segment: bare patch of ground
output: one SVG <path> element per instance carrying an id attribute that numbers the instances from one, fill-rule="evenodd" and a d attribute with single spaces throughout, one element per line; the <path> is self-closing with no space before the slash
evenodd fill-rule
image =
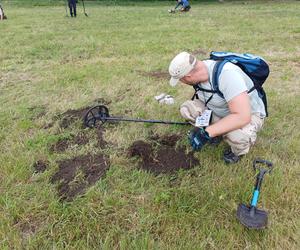
<path id="1" fill-rule="evenodd" d="M 139 140 L 134 142 L 130 147 L 128 151 L 129 156 L 132 157 L 138 156 L 141 159 L 139 163 L 139 168 L 151 172 L 155 174 L 171 174 L 181 169 L 189 169 L 197 165 L 199 165 L 199 161 L 193 156 L 193 152 L 186 153 L 186 151 L 184 147 L 175 148 L 176 142 L 181 138 L 177 135 L 170 135 L 159 138 L 151 138 L 159 144 L 155 146 L 155 143 L 148 143 L 144 141 Z"/>
<path id="2" fill-rule="evenodd" d="M 41 225 L 42 224 L 40 220 L 31 215 L 29 215 L 26 217 L 19 218 L 15 220 L 14 225 L 16 227 L 20 230 L 21 236 L 23 240 L 27 240 L 28 238 L 36 233 L 38 229 Z"/>
<path id="3" fill-rule="evenodd" d="M 53 175 L 51 179 L 51 183 L 58 183 L 58 194 L 62 200 L 68 201 L 72 201 L 75 197 L 84 193 L 87 189 L 89 187 L 96 183 L 96 181 L 103 177 L 110 166 L 109 159 L 102 154 L 93 155 L 89 155 L 76 156 L 75 158 L 63 160 L 58 162 L 59 168 L 57 172 Z"/>
<path id="4" fill-rule="evenodd" d="M 61 114 L 57 115 L 56 120 L 58 119 L 60 120 L 59 125 L 60 127 L 65 129 L 69 127 L 75 122 L 80 120 L 81 121 L 88 110 L 93 107 L 97 105 L 107 105 L 112 102 L 103 98 L 98 98 L 94 100 L 93 99 L 92 105 L 78 109 L 75 110 L 71 109 Z M 49 125 L 44 126 L 44 128 L 50 128 L 53 124 L 54 123 L 47 124 Z"/>
<path id="5" fill-rule="evenodd" d="M 203 56 L 208 54 L 209 53 L 205 50 L 201 48 L 200 48 L 193 50 L 191 53 L 191 54 L 196 56 L 199 55 L 203 55 Z"/>
<path id="6" fill-rule="evenodd" d="M 164 71 L 153 71 L 147 72 L 141 71 L 137 71 L 140 75 L 148 77 L 150 77 L 162 80 L 169 79 L 170 77 L 169 73 Z"/>

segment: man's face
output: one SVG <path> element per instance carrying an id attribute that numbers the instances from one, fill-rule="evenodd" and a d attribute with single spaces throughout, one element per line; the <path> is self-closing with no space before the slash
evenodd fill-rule
<path id="1" fill-rule="evenodd" d="M 180 79 L 181 82 L 188 85 L 195 85 L 199 83 L 199 80 L 197 76 L 197 72 L 196 72 L 195 68 L 191 70 L 192 71 L 187 74 L 187 75 Z"/>

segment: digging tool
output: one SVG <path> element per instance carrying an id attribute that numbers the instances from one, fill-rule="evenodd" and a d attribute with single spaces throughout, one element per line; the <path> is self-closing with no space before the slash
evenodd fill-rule
<path id="1" fill-rule="evenodd" d="M 105 122 L 122 121 L 134 122 L 153 123 L 169 124 L 184 125 L 192 125 L 188 122 L 179 122 L 171 121 L 155 120 L 137 119 L 131 118 L 117 117 L 113 117 L 109 115 L 109 111 L 107 107 L 103 105 L 98 105 L 94 107 L 93 107 L 87 111 L 84 117 L 84 122 L 85 126 L 90 128 L 95 127 L 98 123 L 101 127 Z"/>
<path id="2" fill-rule="evenodd" d="M 85 8 L 84 0 L 82 0 L 82 3 L 85 16 L 88 17 L 88 13 L 87 15 Z"/>
<path id="3" fill-rule="evenodd" d="M 246 206 L 245 204 L 241 204 L 238 206 L 237 213 L 237 217 L 240 222 L 245 226 L 250 229 L 262 229 L 266 227 L 268 222 L 268 213 L 265 211 L 258 209 L 257 210 L 257 205 L 261 187 L 263 180 L 265 174 L 271 172 L 273 168 L 273 164 L 270 161 L 258 159 L 253 160 L 253 167 L 255 171 L 259 171 L 259 172 L 256 178 L 256 182 L 250 206 Z M 258 167 L 258 164 L 263 164 L 267 166 L 267 168 Z"/>

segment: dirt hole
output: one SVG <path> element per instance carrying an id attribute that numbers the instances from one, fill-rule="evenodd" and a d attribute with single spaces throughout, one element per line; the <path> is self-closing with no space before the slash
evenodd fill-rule
<path id="1" fill-rule="evenodd" d="M 57 172 L 53 175 L 51 179 L 51 183 L 58 183 L 57 190 L 58 188 L 58 194 L 62 200 L 71 201 L 78 195 L 84 194 L 87 188 L 91 186 L 97 182 L 101 177 L 103 177 L 110 166 L 109 159 L 102 154 L 92 155 L 88 154 L 88 155 L 77 156 L 77 157 L 70 159 L 63 160 L 58 162 L 59 168 Z"/>
<path id="2" fill-rule="evenodd" d="M 155 139 L 157 146 L 154 142 L 150 143 L 140 140 L 133 143 L 130 147 L 128 151 L 129 156 L 132 157 L 138 156 L 141 160 L 139 163 L 139 168 L 151 172 L 155 174 L 171 174 L 181 169 L 190 169 L 195 166 L 199 164 L 198 159 L 194 158 L 193 153 L 194 152 L 186 153 L 185 147 L 181 147 L 175 148 L 176 142 L 181 138 L 177 135 L 170 135 L 159 138 L 152 138 L 152 140 Z"/>

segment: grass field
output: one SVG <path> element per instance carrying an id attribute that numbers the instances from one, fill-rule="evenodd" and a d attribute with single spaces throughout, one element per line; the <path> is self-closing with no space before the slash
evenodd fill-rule
<path id="1" fill-rule="evenodd" d="M 224 3 L 195 3 L 188 14 L 169 15 L 166 10 L 173 6 L 173 2 L 103 6 L 98 4 L 86 2 L 87 18 L 83 15 L 81 6 L 78 7 L 79 14 L 76 19 L 66 18 L 64 6 L 38 7 L 22 6 L 4 1 L 5 10 L 9 20 L 0 23 L 0 219 L 0 249 L 9 249 L 221 249 L 300 249 L 300 243 L 300 181 L 300 133 L 298 127 L 300 123 L 300 89 L 299 84 L 300 62 L 300 1 L 250 1 L 230 3 Z M 175 54 L 184 50 L 194 52 L 200 60 L 206 58 L 211 50 L 249 52 L 263 56 L 270 63 L 271 73 L 265 85 L 269 100 L 269 116 L 254 148 L 241 162 L 233 166 L 224 165 L 221 156 L 226 144 L 207 148 L 195 154 L 200 163 L 192 169 L 179 171 L 175 173 L 156 175 L 138 168 L 138 158 L 129 158 L 127 150 L 135 140 L 146 140 L 154 133 L 160 136 L 167 134 L 184 135 L 177 145 L 184 145 L 189 149 L 185 136 L 189 127 L 128 123 L 106 126 L 102 136 L 109 146 L 97 145 L 96 129 L 82 129 L 81 121 L 68 117 L 69 113 L 100 102 L 108 103 L 111 114 L 149 119 L 180 120 L 178 109 L 180 103 L 191 97 L 193 91 L 186 86 L 171 88 L 165 75 L 170 61 Z M 110 163 L 110 168 L 102 178 L 88 185 L 83 171 L 76 171 L 70 184 L 76 186 L 86 183 L 84 191 L 69 201 L 60 199 L 57 190 L 59 183 L 52 181 L 61 161 L 88 154 L 104 154 Z M 265 178 L 258 207 L 269 212 L 269 228 L 263 231 L 252 231 L 244 228 L 235 217 L 238 203 L 249 203 L 255 176 L 251 164 L 255 156 L 271 160 L 275 166 L 273 173 Z M 70 139 L 82 132 L 89 142 L 73 144 L 64 150 L 50 150 L 62 139 Z M 172 94 L 177 102 L 173 105 L 159 105 L 153 97 L 163 92 Z M 46 171 L 35 171 L 33 164 L 38 161 L 45 162 Z M 63 118 L 72 123 L 67 126 L 60 126 Z"/>

